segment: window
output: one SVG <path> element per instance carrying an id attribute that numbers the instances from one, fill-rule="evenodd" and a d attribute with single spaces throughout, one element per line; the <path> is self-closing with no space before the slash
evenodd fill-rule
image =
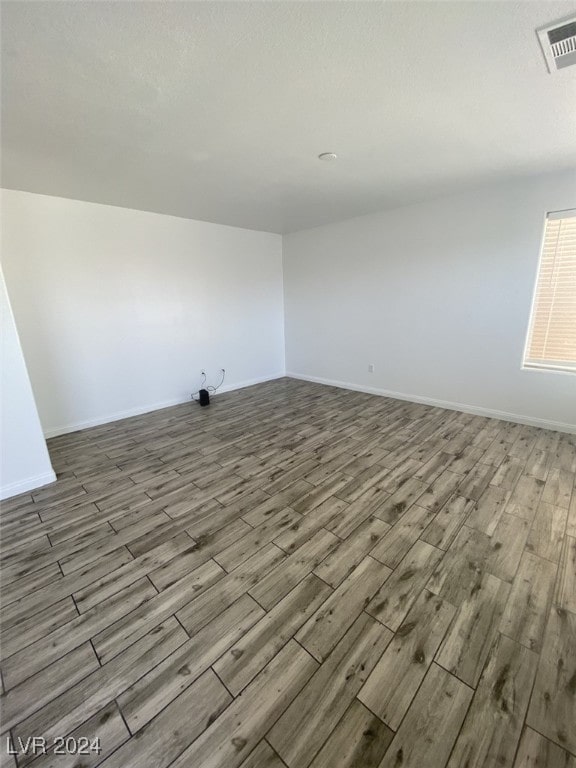
<path id="1" fill-rule="evenodd" d="M 524 358 L 524 367 L 576 372 L 576 209 L 547 214 L 546 224 Z"/>

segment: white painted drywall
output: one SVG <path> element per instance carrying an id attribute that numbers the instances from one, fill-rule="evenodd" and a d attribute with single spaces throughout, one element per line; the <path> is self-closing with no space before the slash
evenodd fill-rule
<path id="1" fill-rule="evenodd" d="M 506 414 L 541 425 L 576 425 L 576 376 L 566 373 L 520 370 L 546 211 L 573 207 L 576 203 L 576 174 L 566 173 L 538 177 L 518 184 L 495 185 L 480 191 L 353 219 L 288 235 L 284 239 L 284 270 L 286 329 L 286 367 L 289 374 L 427 401 L 441 401 L 464 409 L 500 415 Z M 376 368 L 371 375 L 367 369 L 371 362 Z"/>
<path id="2" fill-rule="evenodd" d="M 208 370 L 208 384 L 218 384 L 220 367 L 226 368 L 226 385 L 229 389 L 284 374 L 282 243 L 279 235 L 114 207 L 3 189 L 1 198 L 3 215 L 2 250 L 5 275 L 44 431 L 51 435 L 184 401 L 200 383 L 200 368 Z"/>
<path id="3" fill-rule="evenodd" d="M 574 131 L 576 80 L 570 67 L 549 75 L 534 29 L 574 13 L 575 0 L 507 0 L 503 2 L 428 1 L 382 2 L 305 2 L 6 2 L 2 6 L 2 177 L 8 188 L 118 205 L 274 232 L 287 232 L 435 197 L 492 179 L 562 169 L 576 158 Z M 320 163 L 316 155 L 328 151 L 339 153 L 339 163 Z"/>
<path id="4" fill-rule="evenodd" d="M 0 499 L 8 498 L 54 481 L 56 477 L 52 468 L 40 422 L 6 288 L 3 274 L 0 269 L 1 357 L 0 380 Z"/>

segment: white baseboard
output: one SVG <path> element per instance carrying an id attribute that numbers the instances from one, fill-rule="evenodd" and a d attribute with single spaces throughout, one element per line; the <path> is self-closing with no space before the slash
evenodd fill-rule
<path id="1" fill-rule="evenodd" d="M 0 488 L 0 500 L 4 500 L 36 489 L 43 486 L 47 485 L 56 481 L 56 474 L 52 471 L 31 478 L 4 486 Z"/>
<path id="2" fill-rule="evenodd" d="M 132 417 L 178 405 L 191 402 L 190 394 L 182 397 L 146 405 L 96 418 L 57 427 L 44 429 L 44 435 L 47 439 L 62 435 Z M 282 371 L 272 375 L 253 379 L 227 385 L 221 387 L 216 394 L 220 394 L 284 377 L 286 373 Z"/>
<path id="3" fill-rule="evenodd" d="M 66 434 L 128 418 L 161 409 L 181 404 L 190 401 L 190 396 L 183 398 L 177 398 L 157 403 L 126 410 L 112 413 L 106 416 L 86 420 L 44 430 L 44 435 L 47 439 Z"/>
<path id="4" fill-rule="evenodd" d="M 340 381 L 304 375 L 293 372 L 285 372 L 287 377 L 375 395 L 448 409 L 536 427 L 558 431 L 576 435 L 576 424 L 553 421 L 471 405 L 440 400 L 432 398 L 402 393 Z"/>
<path id="5" fill-rule="evenodd" d="M 280 378 L 284 378 L 286 375 L 285 371 L 282 371 L 269 376 L 256 378 L 251 380 L 246 380 L 242 382 L 221 387 L 216 394 L 221 394 L 226 392 L 233 391 L 266 382 L 276 380 Z"/>

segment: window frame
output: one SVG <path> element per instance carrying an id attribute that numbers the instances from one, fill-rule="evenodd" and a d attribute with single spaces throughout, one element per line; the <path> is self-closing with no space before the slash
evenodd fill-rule
<path id="1" fill-rule="evenodd" d="M 569 218 L 569 216 L 563 216 L 560 214 L 572 214 L 576 218 L 576 208 L 567 208 L 558 210 L 548 211 L 544 213 L 536 271 L 532 292 L 527 328 L 521 361 L 520 369 L 524 371 L 540 373 L 556 374 L 572 376 L 576 375 L 576 362 L 570 367 L 550 363 L 546 364 L 530 363 L 526 362 L 535 319 L 535 309 L 537 294 L 546 236 L 547 224 L 550 218 L 556 219 Z"/>

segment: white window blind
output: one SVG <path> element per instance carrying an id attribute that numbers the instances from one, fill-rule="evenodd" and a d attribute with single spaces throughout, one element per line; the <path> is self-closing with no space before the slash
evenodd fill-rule
<path id="1" fill-rule="evenodd" d="M 547 218 L 525 354 L 524 365 L 528 367 L 576 371 L 576 209 L 548 214 Z"/>

